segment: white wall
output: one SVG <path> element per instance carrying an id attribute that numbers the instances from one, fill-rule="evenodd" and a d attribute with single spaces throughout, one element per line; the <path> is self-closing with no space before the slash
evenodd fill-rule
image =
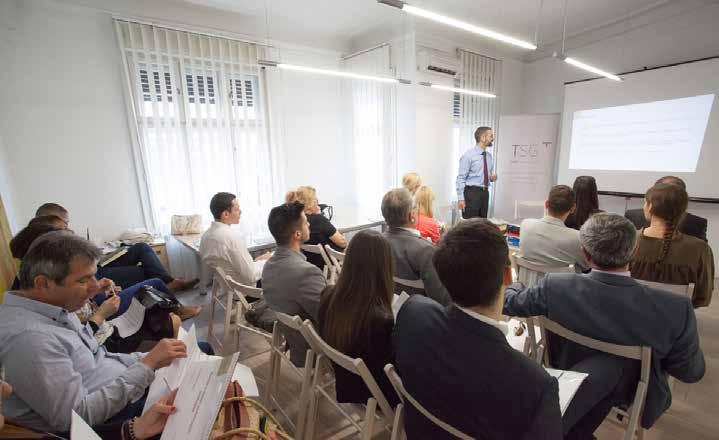
<path id="1" fill-rule="evenodd" d="M 671 7 L 686 6 L 672 15 L 667 11 L 657 11 L 658 17 L 646 17 L 642 20 L 657 19 L 652 23 L 644 23 L 639 27 L 628 32 L 588 44 L 568 52 L 572 56 L 616 72 L 627 71 L 712 56 L 719 54 L 719 35 L 716 25 L 719 20 L 719 3 L 685 2 Z M 564 82 L 593 76 L 552 58 L 546 58 L 527 64 L 524 74 L 524 91 L 522 97 L 522 110 L 527 113 L 563 112 Z M 719 205 L 689 203 L 689 212 L 708 218 L 709 224 L 708 234 L 709 242 L 715 253 L 715 265 L 719 265 Z M 624 199 L 601 197 L 600 207 L 611 212 L 623 213 L 625 205 Z M 641 207 L 641 200 L 631 200 L 629 208 Z M 690 195 L 692 188 L 688 188 Z"/>

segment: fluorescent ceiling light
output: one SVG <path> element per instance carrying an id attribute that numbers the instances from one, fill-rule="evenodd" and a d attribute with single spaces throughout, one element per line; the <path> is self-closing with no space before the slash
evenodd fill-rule
<path id="1" fill-rule="evenodd" d="M 424 85 L 428 85 L 432 88 L 457 93 L 465 94 L 482 97 L 489 98 L 496 98 L 496 95 L 489 93 L 477 91 L 466 89 L 451 87 L 441 85 L 433 84 L 421 84 Z"/>
<path id="2" fill-rule="evenodd" d="M 277 63 L 276 66 L 281 69 L 326 75 L 343 77 L 348 78 L 355 79 L 376 81 L 390 83 L 399 83 L 400 81 L 394 78 L 366 75 L 342 71 L 317 68 L 281 63 Z"/>
<path id="3" fill-rule="evenodd" d="M 536 50 L 537 46 L 535 44 L 512 37 L 498 32 L 467 23 L 450 17 L 448 17 L 404 3 L 400 9 L 410 14 L 435 21 L 444 24 L 477 34 L 527 49 Z"/>
<path id="4" fill-rule="evenodd" d="M 605 71 L 582 62 L 570 57 L 567 57 L 563 59 L 567 63 L 574 66 L 588 71 L 608 78 L 617 81 L 622 81 L 622 78 L 618 77 L 618 76 Z"/>

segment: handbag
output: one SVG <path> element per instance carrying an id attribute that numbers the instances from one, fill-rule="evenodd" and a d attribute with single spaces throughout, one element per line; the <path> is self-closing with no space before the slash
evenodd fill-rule
<path id="1" fill-rule="evenodd" d="M 249 439 L 272 440 L 292 440 L 272 414 L 260 403 L 252 399 L 245 397 L 241 386 L 238 381 L 232 381 L 228 386 L 220 410 L 214 424 L 210 438 L 214 440 L 242 440 Z"/>
<path id="2" fill-rule="evenodd" d="M 148 285 L 143 285 L 136 295 L 136 299 L 145 307 L 145 323 L 152 332 L 159 333 L 163 327 L 167 319 L 168 313 L 178 313 L 182 305 L 172 296 L 153 287 Z"/>

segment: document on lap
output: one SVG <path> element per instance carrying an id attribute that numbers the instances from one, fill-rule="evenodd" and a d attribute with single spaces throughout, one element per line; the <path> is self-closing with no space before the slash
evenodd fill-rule
<path id="1" fill-rule="evenodd" d="M 399 312 L 399 311 L 404 303 L 409 299 L 409 295 L 406 292 L 402 291 L 400 295 L 396 295 L 396 294 L 393 296 L 392 309 L 395 320 L 396 319 Z"/>
<path id="2" fill-rule="evenodd" d="M 235 372 L 235 367 L 239 354 L 238 352 L 224 358 L 213 356 L 205 360 L 194 362 L 187 367 L 174 402 L 177 412 L 169 416 L 160 440 L 170 440 L 205 439 L 209 437 L 213 425 L 225 395 L 227 387 Z"/>
<path id="3" fill-rule="evenodd" d="M 144 320 L 146 308 L 138 301 L 133 297 L 130 306 L 123 314 L 116 318 L 109 321 L 118 331 L 118 333 L 122 338 L 126 338 L 138 332 L 140 329 Z"/>
<path id="4" fill-rule="evenodd" d="M 73 440 L 102 440 L 92 428 L 73 410 L 72 412 L 71 427 L 70 438 Z"/>
<path id="5" fill-rule="evenodd" d="M 562 417 L 565 413 L 565 412 L 582 383 L 589 374 L 565 370 L 560 370 L 549 368 L 545 368 L 548 374 L 558 379 L 559 387 L 559 400 Z"/>

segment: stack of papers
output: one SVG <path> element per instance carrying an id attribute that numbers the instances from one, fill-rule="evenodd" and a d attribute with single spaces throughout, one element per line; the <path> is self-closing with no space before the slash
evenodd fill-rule
<path id="1" fill-rule="evenodd" d="M 589 376 L 585 373 L 564 370 L 560 370 L 549 368 L 544 368 L 549 374 L 557 379 L 559 383 L 559 401 L 562 416 L 565 412 L 583 381 Z"/>

